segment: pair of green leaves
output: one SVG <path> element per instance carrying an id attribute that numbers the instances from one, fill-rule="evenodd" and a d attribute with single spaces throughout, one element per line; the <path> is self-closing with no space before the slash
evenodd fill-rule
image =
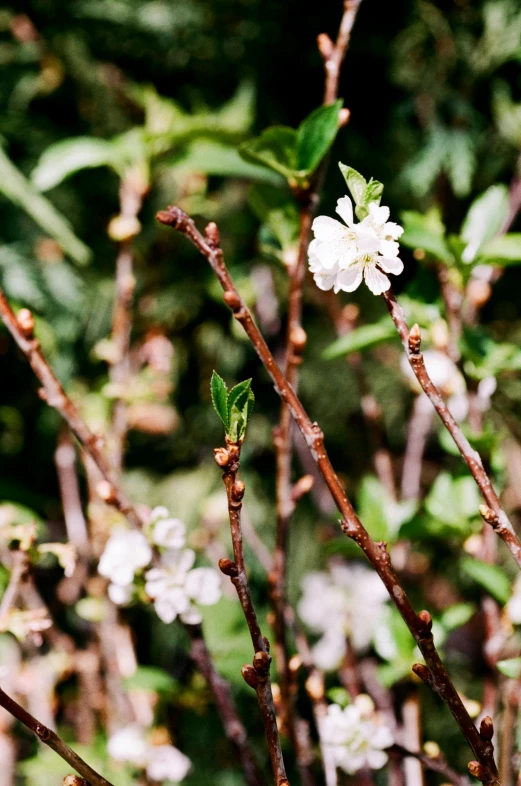
<path id="1" fill-rule="evenodd" d="M 267 129 L 258 137 L 242 144 L 239 148 L 239 152 L 246 160 L 263 165 L 282 175 L 287 181 L 291 188 L 307 188 L 311 177 L 332 146 L 339 128 L 339 114 L 343 101 L 338 99 L 335 103 L 317 108 L 304 120 L 296 130 L 285 126 L 274 126 Z"/>
<path id="2" fill-rule="evenodd" d="M 254 395 L 251 389 L 251 378 L 236 385 L 229 392 L 224 380 L 213 370 L 210 387 L 213 406 L 224 426 L 227 439 L 235 444 L 243 441 L 249 417 L 254 405 Z"/>
<path id="3" fill-rule="evenodd" d="M 373 202 L 379 205 L 384 186 L 381 182 L 377 181 L 372 178 L 368 181 L 358 172 L 351 167 L 339 162 L 339 167 L 354 201 L 355 205 L 355 213 L 360 222 L 369 214 L 369 205 Z"/>

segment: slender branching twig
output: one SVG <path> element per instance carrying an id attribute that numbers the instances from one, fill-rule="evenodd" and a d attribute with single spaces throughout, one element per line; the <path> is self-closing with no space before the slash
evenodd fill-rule
<path id="1" fill-rule="evenodd" d="M 80 757 L 53 731 L 41 723 L 2 690 L 0 688 L 0 705 L 36 735 L 40 741 L 51 748 L 93 786 L 111 786 L 113 785 L 94 770 Z"/>
<path id="2" fill-rule="evenodd" d="M 261 631 L 250 593 L 244 558 L 241 522 L 242 499 L 245 491 L 244 483 L 237 478 L 240 455 L 240 444 L 227 441 L 226 448 L 215 449 L 215 460 L 223 470 L 223 481 L 226 489 L 234 562 L 225 557 L 219 561 L 219 567 L 224 574 L 229 576 L 236 590 L 249 630 L 254 650 L 253 665 L 244 665 L 242 672 L 245 681 L 256 690 L 259 705 L 263 719 L 273 773 L 276 786 L 283 786 L 288 783 L 280 743 L 270 679 L 269 675 L 271 658 L 269 652 L 269 643 Z"/>
<path id="3" fill-rule="evenodd" d="M 249 310 L 239 294 L 225 265 L 217 227 L 214 223 L 207 225 L 205 237 L 197 229 L 192 219 L 177 207 L 170 207 L 165 211 L 161 211 L 156 215 L 160 222 L 184 234 L 210 263 L 224 291 L 224 300 L 246 333 L 274 383 L 275 389 L 288 406 L 297 425 L 301 432 L 342 516 L 342 530 L 358 544 L 381 578 L 391 598 L 415 639 L 428 666 L 417 664 L 414 671 L 438 693 L 448 706 L 478 760 L 470 763 L 472 774 L 488 786 L 497 783 L 497 774 L 490 734 L 491 721 L 487 718 L 487 724 L 478 732 L 450 678 L 440 658 L 433 641 L 431 616 L 426 611 L 416 614 L 393 569 L 385 543 L 374 541 L 361 523 L 334 470 L 324 445 L 324 437 L 318 425 L 310 420 L 302 404 L 282 373 L 256 325 Z"/>
<path id="4" fill-rule="evenodd" d="M 443 423 L 451 435 L 474 479 L 485 501 L 486 505 L 480 507 L 480 512 L 485 520 L 503 540 L 521 569 L 521 544 L 512 525 L 502 507 L 498 497 L 485 470 L 479 453 L 473 449 L 449 410 L 440 392 L 433 383 L 426 369 L 421 350 L 421 334 L 417 324 L 409 331 L 403 310 L 397 301 L 394 292 L 390 289 L 382 294 L 390 314 L 396 326 L 412 369 L 421 386 L 438 413 Z"/>

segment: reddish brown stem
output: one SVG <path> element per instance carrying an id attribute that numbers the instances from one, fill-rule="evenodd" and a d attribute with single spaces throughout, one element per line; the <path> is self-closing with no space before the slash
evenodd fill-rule
<path id="1" fill-rule="evenodd" d="M 0 688 L 0 705 L 36 735 L 40 741 L 51 748 L 93 786 L 113 786 L 94 770 L 82 759 L 53 731 L 41 723 L 2 690 Z"/>
<path id="2" fill-rule="evenodd" d="M 482 739 L 453 685 L 434 645 L 428 614 L 416 615 L 393 569 L 385 544 L 374 542 L 358 518 L 334 470 L 324 445 L 324 438 L 318 424 L 311 422 L 303 406 L 278 366 L 257 327 L 248 308 L 240 296 L 226 268 L 220 246 L 217 226 L 213 223 L 208 225 L 205 238 L 197 229 L 192 219 L 176 206 L 157 213 L 158 221 L 183 233 L 206 258 L 214 271 L 224 291 L 224 299 L 243 328 L 273 381 L 276 391 L 288 406 L 334 499 L 341 514 L 343 531 L 358 544 L 379 575 L 387 589 L 391 598 L 415 639 L 427 664 L 423 677 L 447 704 L 480 765 L 479 776 L 484 784 L 494 784 L 498 778 L 491 741 Z"/>
<path id="3" fill-rule="evenodd" d="M 245 665 L 242 673 L 246 682 L 255 689 L 263 720 L 274 778 L 276 786 L 283 786 L 288 783 L 282 754 L 269 673 L 271 658 L 269 654 L 269 642 L 262 634 L 251 597 L 244 559 L 241 523 L 242 498 L 245 490 L 244 483 L 237 478 L 240 455 L 240 444 L 227 442 L 227 448 L 220 448 L 215 451 L 216 459 L 223 470 L 223 480 L 227 495 L 231 536 L 234 558 L 233 562 L 226 558 L 220 560 L 219 567 L 224 574 L 229 576 L 236 590 L 250 634 L 254 651 L 253 665 Z"/>
<path id="4" fill-rule="evenodd" d="M 205 678 L 212 693 L 221 719 L 226 737 L 234 747 L 241 764 L 248 786 L 265 786 L 266 782 L 249 745 L 246 731 L 236 711 L 229 684 L 216 671 L 202 634 L 202 628 L 198 625 L 186 625 L 185 629 L 190 639 L 190 654 L 192 659 L 200 672 Z"/>
<path id="5" fill-rule="evenodd" d="M 26 320 L 27 316 L 33 317 L 26 309 L 22 309 L 16 316 L 2 290 L 0 290 L 0 317 L 29 362 L 42 387 L 40 394 L 47 404 L 57 410 L 94 461 L 108 485 L 107 490 L 106 501 L 113 505 L 125 515 L 132 525 L 139 528 L 142 524 L 140 517 L 115 480 L 109 461 L 102 451 L 99 437 L 92 433 L 81 417 L 78 411 L 64 390 L 61 384 L 51 369 L 44 356 L 39 342 Z"/>
<path id="6" fill-rule="evenodd" d="M 403 311 L 397 301 L 394 292 L 390 289 L 382 295 L 392 318 L 396 326 L 413 372 L 452 437 L 471 473 L 490 511 L 490 514 L 482 513 L 485 519 L 503 540 L 511 552 L 519 567 L 521 568 L 521 544 L 512 525 L 502 507 L 498 497 L 485 470 L 479 453 L 473 449 L 449 410 L 440 392 L 429 377 L 420 348 L 421 337 L 419 328 L 416 324 L 410 332 Z"/>

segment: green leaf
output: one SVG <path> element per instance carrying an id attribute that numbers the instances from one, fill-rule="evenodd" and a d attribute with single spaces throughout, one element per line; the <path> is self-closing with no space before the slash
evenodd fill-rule
<path id="1" fill-rule="evenodd" d="M 461 566 L 464 572 L 471 578 L 479 584 L 500 603 L 503 605 L 507 602 L 510 596 L 510 581 L 504 572 L 498 566 L 489 564 L 468 556 L 464 556 L 461 560 Z"/>
<path id="2" fill-rule="evenodd" d="M 479 262 L 501 266 L 516 265 L 521 263 L 521 233 L 510 233 L 492 239 L 485 243 L 479 251 Z"/>
<path id="3" fill-rule="evenodd" d="M 229 420 L 227 403 L 228 399 L 228 392 L 227 387 L 223 379 L 222 379 L 214 369 L 212 376 L 210 386 L 213 407 L 223 423 L 226 431 L 229 429 Z"/>
<path id="4" fill-rule="evenodd" d="M 10 201 L 24 209 L 49 237 L 50 235 L 77 264 L 84 265 L 89 261 L 91 254 L 90 250 L 73 232 L 68 222 L 45 197 L 41 195 L 16 167 L 0 146 L 0 190 Z"/>
<path id="5" fill-rule="evenodd" d="M 256 184 L 250 189 L 248 199 L 251 208 L 260 221 L 266 225 L 275 236 L 283 250 L 294 247 L 298 239 L 299 227 L 299 213 L 296 203 L 289 191 L 263 184 Z"/>
<path id="6" fill-rule="evenodd" d="M 406 211 L 401 214 L 401 220 L 404 227 L 404 232 L 400 239 L 400 243 L 414 249 L 418 248 L 437 259 L 449 264 L 454 263 L 454 257 L 445 240 L 445 229 L 437 208 L 433 208 L 425 214 L 414 211 Z"/>
<path id="7" fill-rule="evenodd" d="M 470 519 L 477 518 L 480 500 L 479 493 L 472 478 L 466 476 L 454 479 L 448 472 L 441 472 L 437 477 L 425 501 L 425 507 L 427 511 L 434 520 L 450 525 L 454 528 L 456 535 L 459 530 L 463 534 L 468 531 Z"/>
<path id="8" fill-rule="evenodd" d="M 363 204 L 363 197 L 367 186 L 367 182 L 363 176 L 351 167 L 339 162 L 339 167 L 342 174 L 350 191 L 356 206 Z"/>
<path id="9" fill-rule="evenodd" d="M 502 185 L 496 185 L 490 187 L 473 202 L 462 225 L 461 236 L 466 243 L 466 247 L 462 255 L 462 260 L 466 263 L 473 262 L 481 246 L 487 241 L 495 237 L 500 230 L 508 214 L 509 208 L 509 199 L 507 186 Z"/>
<path id="10" fill-rule="evenodd" d="M 388 318 L 371 325 L 366 325 L 356 328 L 349 333 L 341 337 L 335 341 L 324 350 L 322 357 L 327 360 L 332 360 L 350 353 L 372 348 L 382 343 L 396 338 L 396 330 L 392 322 Z"/>
<path id="11" fill-rule="evenodd" d="M 293 180 L 297 177 L 296 170 L 296 150 L 297 132 L 289 127 L 275 126 L 267 129 L 258 137 L 243 143 L 239 148 L 240 155 L 247 160 L 262 164 L 286 177 L 288 181 Z"/>
<path id="12" fill-rule="evenodd" d="M 353 198 L 355 205 L 355 214 L 361 222 L 369 213 L 369 205 L 374 202 L 379 205 L 383 190 L 383 184 L 371 178 L 368 183 L 363 176 L 351 167 L 345 165 L 339 162 L 339 167 Z"/>
<path id="13" fill-rule="evenodd" d="M 512 658 L 498 661 L 497 666 L 498 670 L 503 674 L 508 677 L 512 679 L 518 679 L 521 675 L 521 657 L 515 657 L 517 658 Z"/>
<path id="14" fill-rule="evenodd" d="M 178 686 L 176 680 L 167 672 L 160 668 L 152 666 L 138 666 L 134 674 L 124 679 L 123 683 L 126 690 L 138 690 L 161 693 L 172 693 L 176 691 Z"/>
<path id="15" fill-rule="evenodd" d="M 281 175 L 266 167 L 250 163 L 240 156 L 236 147 L 216 140 L 204 139 L 195 139 L 180 156 L 178 151 L 162 160 L 167 166 L 170 162 L 177 172 L 198 172 L 223 177 L 246 179 L 252 181 L 258 181 L 267 182 L 280 187 L 285 185 L 285 181 Z"/>
<path id="16" fill-rule="evenodd" d="M 248 419 L 253 407 L 254 399 L 251 389 L 251 379 L 248 379 L 235 386 L 229 393 L 227 407 L 229 424 L 227 435 L 232 441 L 241 441 L 244 437 Z"/>
<path id="17" fill-rule="evenodd" d="M 440 620 L 441 624 L 446 631 L 450 632 L 465 624 L 474 614 L 476 610 L 474 604 L 468 603 L 460 603 L 449 607 L 441 615 Z"/>
<path id="18" fill-rule="evenodd" d="M 296 166 L 301 173 L 312 174 L 328 152 L 333 144 L 339 129 L 339 113 L 344 101 L 338 99 L 335 103 L 325 106 L 321 106 L 314 110 L 300 125 L 297 131 L 296 146 Z"/>
<path id="19" fill-rule="evenodd" d="M 46 191 L 52 188 L 74 173 L 86 168 L 91 168 L 103 166 L 111 166 L 117 169 L 117 152 L 113 144 L 106 140 L 88 137 L 81 137 L 74 139 L 69 139 L 52 145 L 43 153 L 31 175 L 31 179 L 36 188 L 41 191 Z"/>

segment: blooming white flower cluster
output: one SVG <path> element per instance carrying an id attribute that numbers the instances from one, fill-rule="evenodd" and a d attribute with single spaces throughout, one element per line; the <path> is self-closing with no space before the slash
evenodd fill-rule
<path id="1" fill-rule="evenodd" d="M 391 730 L 373 713 L 365 713 L 355 704 L 347 706 L 343 711 L 339 705 L 333 704 L 328 707 L 328 712 L 321 725 L 320 734 L 323 744 L 330 752 L 335 762 L 336 767 L 343 769 L 347 774 L 352 774 L 364 767 L 379 769 L 384 766 L 388 759 L 384 749 L 393 744 L 394 740 Z"/>
<path id="2" fill-rule="evenodd" d="M 338 200 L 336 211 L 344 221 L 345 225 L 333 218 L 326 216 L 315 217 L 312 227 L 315 237 L 310 244 L 308 252 L 309 266 L 318 287 L 323 290 L 328 290 L 352 292 L 359 286 L 363 277 L 371 293 L 378 295 L 390 288 L 390 281 L 386 273 L 397 275 L 403 271 L 403 262 L 398 258 L 399 248 L 397 241 L 404 229 L 396 223 L 388 221 L 390 212 L 388 207 L 381 207 L 375 202 L 369 203 L 369 214 L 359 223 L 354 223 L 352 201 L 346 196 Z"/>
<path id="3" fill-rule="evenodd" d="M 109 755 L 113 760 L 130 764 L 137 768 L 146 770 L 147 779 L 157 782 L 169 781 L 177 784 L 184 779 L 191 767 L 191 762 L 184 754 L 172 745 L 164 745 L 154 746 L 147 742 L 142 728 L 137 725 L 129 725 L 119 730 L 109 738 L 107 746 Z"/>
<path id="4" fill-rule="evenodd" d="M 148 540 L 144 533 L 125 529 L 118 529 L 110 536 L 99 562 L 99 573 L 112 581 L 108 589 L 109 596 L 114 603 L 121 605 L 131 601 L 137 589 L 136 581 L 145 580 L 144 589 L 149 598 L 153 600 L 155 610 L 162 621 L 169 624 L 179 616 L 186 624 L 199 624 L 203 618 L 194 604 L 213 605 L 219 600 L 221 593 L 220 575 L 212 568 L 193 568 L 196 556 L 194 551 L 185 547 L 185 525 L 178 519 L 171 517 L 167 509 L 163 507 L 157 507 L 152 510 L 147 527 Z M 150 565 L 153 556 L 152 545 L 160 551 L 157 563 L 143 574 L 143 570 Z"/>
<path id="5" fill-rule="evenodd" d="M 369 647 L 374 631 L 383 612 L 385 603 L 388 598 L 387 591 L 377 574 L 362 565 L 347 565 L 331 562 L 328 572 L 312 572 L 305 577 L 302 583 L 303 594 L 298 606 L 298 613 L 304 623 L 315 633 L 323 634 L 312 651 L 314 661 L 319 668 L 327 671 L 336 669 L 340 664 L 346 652 L 346 637 L 349 637 L 352 646 L 358 651 L 363 651 Z"/>

